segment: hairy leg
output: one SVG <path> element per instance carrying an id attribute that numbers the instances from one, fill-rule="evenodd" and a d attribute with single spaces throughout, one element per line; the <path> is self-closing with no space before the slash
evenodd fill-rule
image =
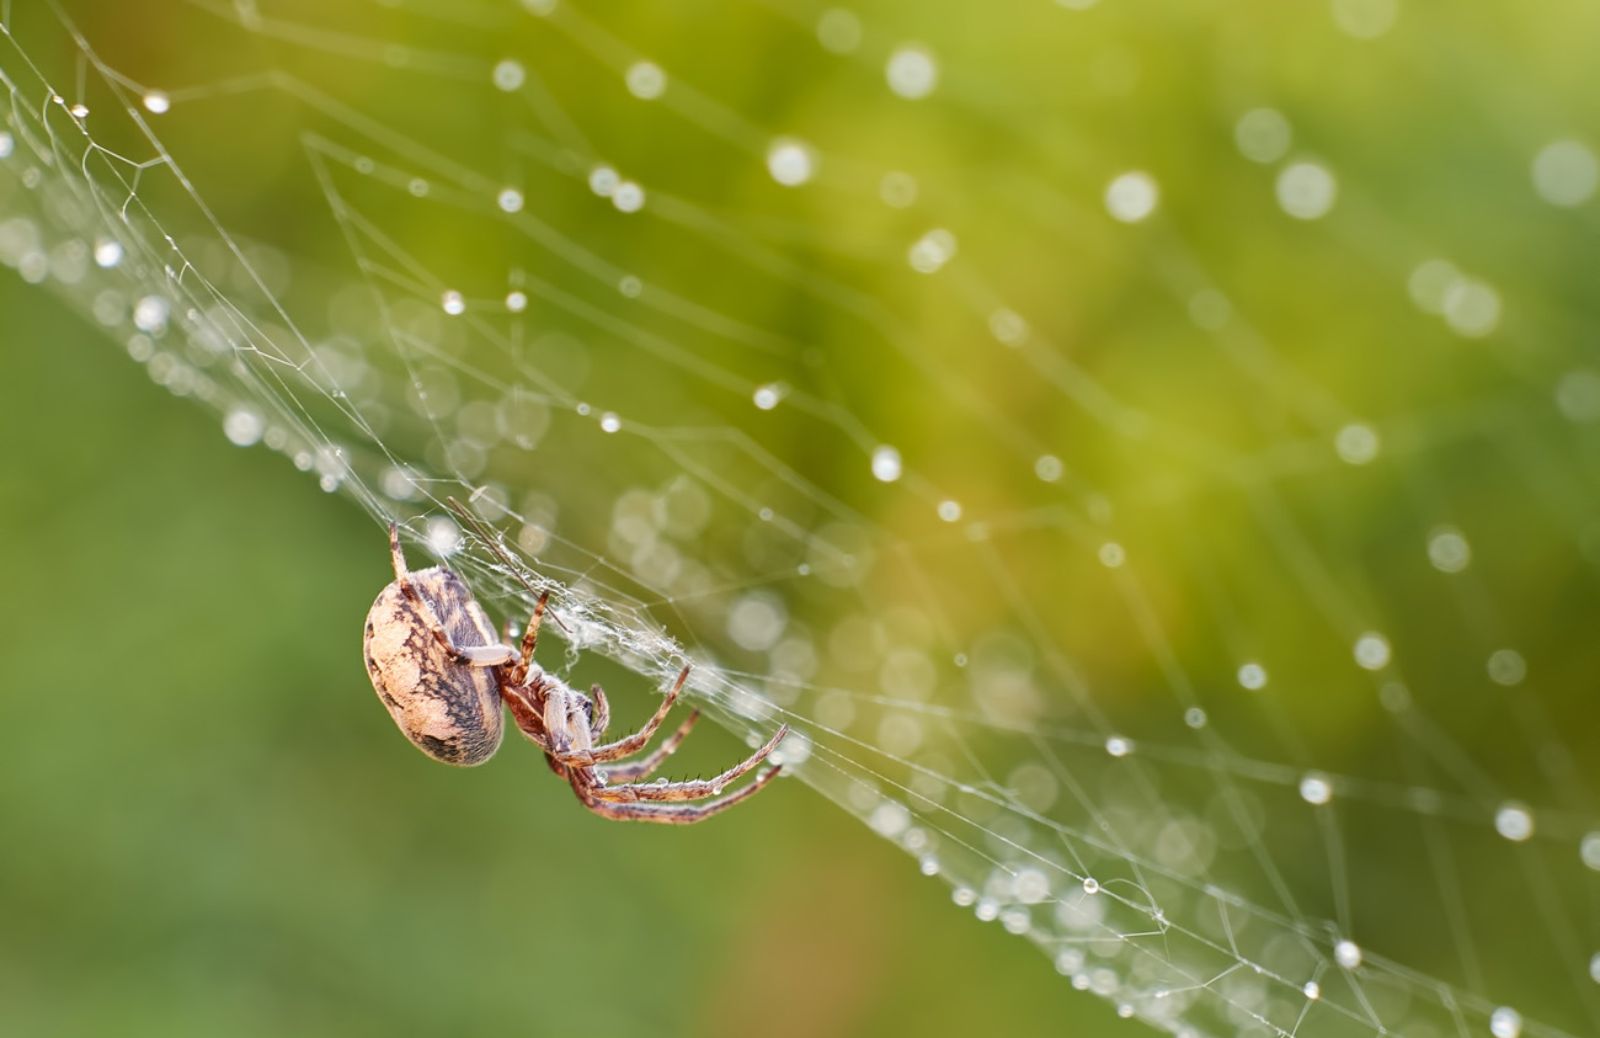
<path id="1" fill-rule="evenodd" d="M 789 730 L 785 724 L 762 747 L 745 760 L 711 779 L 658 784 L 627 784 L 609 787 L 599 785 L 591 791 L 596 799 L 613 802 L 699 800 L 721 795 L 727 786 L 755 768 L 772 753 Z"/>
<path id="2" fill-rule="evenodd" d="M 599 770 L 603 779 L 630 782 L 648 777 L 679 747 L 701 716 L 696 709 L 662 745 L 642 760 L 617 764 Z"/>
<path id="3" fill-rule="evenodd" d="M 640 821 L 661 824 L 685 825 L 702 821 L 722 812 L 755 795 L 782 771 L 775 767 L 761 774 L 755 781 L 734 793 L 705 804 L 616 803 L 581 797 L 588 810 L 608 819 L 622 821 Z"/>
<path id="4" fill-rule="evenodd" d="M 689 667 L 685 665 L 673 686 L 649 721 L 638 731 L 617 741 L 599 746 L 587 751 L 563 755 L 560 759 L 566 764 L 580 766 L 618 760 L 636 753 L 645 746 L 658 729 L 680 694 L 689 673 Z"/>

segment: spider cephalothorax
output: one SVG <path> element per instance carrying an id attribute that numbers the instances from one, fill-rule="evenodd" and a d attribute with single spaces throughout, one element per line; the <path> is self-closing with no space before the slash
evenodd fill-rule
<path id="1" fill-rule="evenodd" d="M 696 710 L 659 748 L 640 760 L 623 762 L 646 747 L 679 696 L 690 671 L 686 665 L 653 716 L 639 731 L 609 743 L 598 742 L 609 724 L 609 707 L 599 684 L 586 696 L 537 666 L 532 659 L 549 592 L 539 597 L 519 649 L 497 641 L 487 616 L 458 575 L 443 565 L 409 573 L 394 524 L 389 531 L 395 580 L 383 589 L 369 612 L 365 630 L 365 662 L 375 690 L 399 728 L 413 744 L 435 760 L 464 767 L 479 764 L 493 756 L 503 736 L 502 701 L 523 734 L 543 750 L 553 771 L 565 778 L 586 808 L 607 818 L 685 824 L 703 820 L 755 794 L 780 772 L 775 766 L 735 793 L 723 795 L 725 787 L 754 769 L 771 754 L 788 730 L 784 725 L 751 756 L 711 780 L 641 783 L 677 749 L 700 715 Z"/>

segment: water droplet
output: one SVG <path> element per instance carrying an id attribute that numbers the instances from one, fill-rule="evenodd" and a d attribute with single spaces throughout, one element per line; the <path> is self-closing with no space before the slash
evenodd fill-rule
<path id="1" fill-rule="evenodd" d="M 1325 805 L 1331 801 L 1333 791 L 1330 783 L 1326 777 L 1318 773 L 1309 773 L 1301 779 L 1299 786 L 1300 797 L 1308 803 L 1315 805 Z"/>
<path id="2" fill-rule="evenodd" d="M 1334 20 L 1338 27 L 1348 35 L 1358 39 L 1372 39 L 1386 34 L 1398 17 L 1398 0 L 1333 0 L 1331 9 Z"/>
<path id="3" fill-rule="evenodd" d="M 786 393 L 788 388 L 781 383 L 769 383 L 757 387 L 753 394 L 753 402 L 758 409 L 769 411 L 775 409 Z"/>
<path id="4" fill-rule="evenodd" d="M 141 331 L 153 335 L 158 335 L 165 331 L 170 313 L 170 305 L 166 299 L 160 296 L 150 295 L 142 298 L 136 303 L 133 314 L 134 325 Z"/>
<path id="5" fill-rule="evenodd" d="M 626 87 L 632 95 L 642 100 L 654 100 L 663 95 L 667 85 L 666 73 L 655 63 L 648 61 L 639 61 L 630 66 L 625 75 Z"/>
<path id="6" fill-rule="evenodd" d="M 1584 835 L 1580 843 L 1580 859 L 1586 867 L 1600 873 L 1600 831 L 1592 831 Z"/>
<path id="7" fill-rule="evenodd" d="M 1238 683 L 1245 689 L 1254 691 L 1259 690 L 1267 684 L 1268 678 L 1267 672 L 1261 664 L 1254 662 L 1247 662 L 1239 667 L 1237 674 Z"/>
<path id="8" fill-rule="evenodd" d="M 907 259 L 909 264 L 917 273 L 930 274 L 935 273 L 948 263 L 957 253 L 957 242 L 955 236 L 948 230 L 941 228 L 935 228 L 926 232 L 908 247 Z"/>
<path id="9" fill-rule="evenodd" d="M 1470 564 L 1471 554 L 1470 547 L 1464 535 L 1458 530 L 1452 527 L 1440 527 L 1430 533 L 1427 546 L 1427 551 L 1430 563 L 1438 570 L 1445 573 L 1459 573 Z"/>
<path id="10" fill-rule="evenodd" d="M 526 78 L 526 71 L 520 62 L 510 58 L 499 61 L 493 68 L 492 79 L 495 87 L 504 92 L 514 92 L 522 87 Z"/>
<path id="11" fill-rule="evenodd" d="M 265 424 L 261 416 L 256 412 L 247 408 L 236 408 L 229 411 L 225 417 L 223 426 L 225 435 L 229 441 L 238 446 L 245 447 L 251 446 L 259 442 L 264 432 Z"/>
<path id="12" fill-rule="evenodd" d="M 819 18 L 816 29 L 817 38 L 823 48 L 833 53 L 840 54 L 848 53 L 854 50 L 860 45 L 862 34 L 860 19 L 851 11 L 841 8 L 831 8 L 824 11 Z"/>
<path id="13" fill-rule="evenodd" d="M 1384 636 L 1376 632 L 1366 632 L 1358 638 L 1353 650 L 1354 657 L 1359 666 L 1370 671 L 1382 670 L 1391 660 L 1391 648 Z"/>
<path id="14" fill-rule="evenodd" d="M 1126 223 L 1140 222 L 1150 216 L 1156 208 L 1159 200 L 1159 189 L 1155 180 L 1146 172 L 1136 170 L 1120 174 L 1110 182 L 1105 192 L 1104 201 L 1107 210 L 1114 219 Z"/>
<path id="15" fill-rule="evenodd" d="M 425 540 L 430 551 L 438 557 L 443 558 L 449 556 L 459 549 L 462 539 L 459 528 L 453 520 L 444 516 L 429 517 L 425 525 Z"/>
<path id="16" fill-rule="evenodd" d="M 1456 267 L 1447 260 L 1435 258 L 1424 261 L 1414 268 L 1408 279 L 1408 292 L 1414 304 L 1425 313 L 1437 315 L 1443 312 L 1445 298 L 1451 287 L 1461 276 Z"/>
<path id="17" fill-rule="evenodd" d="M 1576 207 L 1589 200 L 1600 186 L 1600 161 L 1589 147 L 1577 140 L 1565 139 L 1552 142 L 1540 150 L 1533 160 L 1531 171 L 1533 184 L 1540 198 L 1552 205 L 1563 207 Z"/>
<path id="18" fill-rule="evenodd" d="M 907 44 L 899 47 L 890 54 L 885 70 L 886 79 L 891 90 L 900 97 L 913 100 L 925 98 L 932 93 L 937 84 L 939 71 L 937 62 L 932 53 L 924 47 L 914 44 Z"/>
<path id="19" fill-rule="evenodd" d="M 123 248 L 120 242 L 114 239 L 103 238 L 96 241 L 93 252 L 94 261 L 97 266 L 104 269 L 114 268 L 119 265 L 123 257 Z"/>
<path id="20" fill-rule="evenodd" d="M 768 172 L 778 184 L 789 187 L 799 186 L 810 180 L 815 173 L 816 157 L 809 145 L 797 139 L 784 137 L 774 140 L 769 147 L 766 158 Z"/>
<path id="21" fill-rule="evenodd" d="M 989 316 L 988 325 L 990 332 L 998 342 L 1010 346 L 1020 345 L 1026 340 L 1029 329 L 1027 321 L 1019 314 L 1012 310 L 1003 307 L 993 311 Z"/>
<path id="22" fill-rule="evenodd" d="M 1351 465 L 1363 465 L 1373 460 L 1378 454 L 1380 447 L 1380 440 L 1376 431 L 1369 426 L 1361 423 L 1351 423 L 1341 428 L 1336 434 L 1334 444 L 1336 452 L 1340 459 Z"/>
<path id="23" fill-rule="evenodd" d="M 1490 655 L 1487 664 L 1487 669 L 1490 679 L 1497 684 L 1508 687 L 1516 686 L 1526 678 L 1527 668 L 1525 660 L 1516 650 L 1506 648 L 1497 650 Z"/>
<path id="24" fill-rule="evenodd" d="M 1480 338 L 1491 334 L 1498 325 L 1501 314 L 1501 300 L 1497 291 L 1484 281 L 1462 277 L 1453 282 L 1444 295 L 1442 310 L 1447 325 L 1458 334 L 1470 338 Z"/>
<path id="25" fill-rule="evenodd" d="M 1337 195 L 1337 182 L 1333 174 L 1323 165 L 1308 161 L 1290 163 L 1280 172 L 1274 187 L 1279 206 L 1290 216 L 1302 220 L 1315 220 L 1327 214 L 1334 205 Z"/>
<path id="26" fill-rule="evenodd" d="M 1344 969 L 1351 970 L 1358 968 L 1362 961 L 1362 952 L 1359 946 L 1349 939 L 1341 939 L 1336 944 L 1334 948 L 1335 961 Z"/>
<path id="27" fill-rule="evenodd" d="M 1495 1009 L 1490 1015 L 1489 1026 L 1491 1034 L 1496 1038 L 1519 1038 L 1522 1032 L 1522 1017 L 1516 1010 L 1506 1006 L 1502 1006 Z"/>
<path id="28" fill-rule="evenodd" d="M 891 208 L 904 209 L 915 203 L 918 195 L 918 184 L 914 177 L 902 171 L 891 171 L 883 174 L 879 184 L 879 198 Z"/>
<path id="29" fill-rule="evenodd" d="M 1533 836 L 1535 827 L 1532 815 L 1524 805 L 1513 802 L 1502 805 L 1497 811 L 1494 822 L 1496 830 L 1503 838 L 1515 842 L 1524 842 Z"/>
<path id="30" fill-rule="evenodd" d="M 1241 154 L 1249 160 L 1263 164 L 1275 162 L 1286 154 L 1292 141 L 1292 130 L 1288 121 L 1282 113 L 1273 108 L 1263 107 L 1246 112 L 1236 123 L 1234 129 L 1235 142 Z"/>
<path id="31" fill-rule="evenodd" d="M 1557 406 L 1564 417 L 1576 423 L 1589 423 L 1600 422 L 1600 372 L 1587 369 L 1577 369 L 1563 374 L 1558 381 L 1554 395 Z"/>
<path id="32" fill-rule="evenodd" d="M 631 213 L 639 211 L 645 203 L 645 193 L 643 188 L 635 182 L 626 180 L 617 184 L 610 197 L 615 209 L 625 213 Z"/>
<path id="33" fill-rule="evenodd" d="M 893 482 L 899 479 L 902 473 L 902 459 L 897 449 L 888 445 L 882 445 L 874 449 L 871 456 L 871 470 L 874 477 L 882 482 Z"/>
<path id="34" fill-rule="evenodd" d="M 739 597 L 728 612 L 726 627 L 729 637 L 741 648 L 755 652 L 764 652 L 774 647 L 783 635 L 788 622 L 788 610 L 783 598 L 765 591 L 752 591 Z"/>
<path id="35" fill-rule="evenodd" d="M 609 197 L 621 182 L 620 174 L 610 166 L 600 165 L 591 170 L 588 179 L 589 187 L 594 194 L 603 197 Z"/>

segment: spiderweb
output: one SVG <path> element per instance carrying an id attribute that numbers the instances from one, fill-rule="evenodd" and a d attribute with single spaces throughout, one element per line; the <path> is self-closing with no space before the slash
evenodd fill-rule
<path id="1" fill-rule="evenodd" d="M 0 77 L 10 101 L 0 138 L 0 260 L 91 314 L 155 382 L 214 411 L 234 444 L 273 451 L 463 572 L 497 616 L 522 615 L 537 588 L 553 588 L 569 667 L 598 652 L 663 685 L 690 659 L 692 696 L 752 745 L 786 720 L 785 773 L 824 794 L 950 886 L 956 906 L 1039 946 L 1067 982 L 1162 1030 L 1183 1035 L 1579 1035 L 1600 1025 L 1600 817 L 1595 804 L 1600 373 L 1595 357 L 1593 106 L 1578 40 L 1598 28 L 1593 11 L 1400 11 L 1393 0 L 1340 0 L 1323 7 L 1053 4 L 842 9 L 797 0 L 627 8 L 565 2 L 201 0 L 149 8 L 0 2 Z M 498 553 L 452 516 L 453 497 L 497 531 Z"/>

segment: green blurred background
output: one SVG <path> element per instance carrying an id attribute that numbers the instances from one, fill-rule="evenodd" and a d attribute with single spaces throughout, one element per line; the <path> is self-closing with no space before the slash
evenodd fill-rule
<path id="1" fill-rule="evenodd" d="M 896 755 L 964 779 L 1002 782 L 1047 731 L 1089 792 L 1031 828 L 973 801 L 954 802 L 998 856 L 1118 817 L 1141 852 L 1167 822 L 1204 821 L 1223 885 L 1273 906 L 1257 846 L 1299 898 L 1291 917 L 1331 944 L 1338 858 L 1367 946 L 1483 1000 L 1506 998 L 1564 1024 L 1598 1018 L 1584 971 L 1600 930 L 1600 889 L 1575 850 L 1596 816 L 1600 594 L 1600 316 L 1594 200 L 1561 207 L 1540 196 L 1529 169 L 1552 140 L 1596 141 L 1592 5 L 1251 4 L 869 4 L 848 54 L 828 45 L 823 7 L 801 3 L 564 5 L 589 19 L 538 21 L 490 4 L 292 2 L 232 5 L 135 5 L 80 0 L 67 6 L 131 93 L 112 102 L 53 19 L 18 15 L 21 46 L 0 61 L 25 98 L 6 122 L 61 150 L 44 183 L 71 186 L 82 135 L 27 82 L 22 54 L 54 85 L 84 80 L 97 144 L 143 158 L 137 90 L 161 86 L 178 100 L 154 124 L 208 208 L 239 239 L 317 352 L 286 331 L 166 169 L 141 171 L 132 231 L 150 247 L 109 305 L 53 253 L 54 292 L 0 278 L 5 559 L 0 719 L 13 744 L 0 771 L 0 1030 L 21 1035 L 476 1033 L 817 1034 L 1138 1033 L 1026 943 L 951 907 L 950 887 L 798 781 L 709 826 L 677 831 L 612 825 L 588 815 L 520 742 L 473 772 L 432 767 L 397 737 L 373 701 L 357 652 L 361 616 L 387 576 L 379 511 L 417 519 L 431 503 L 369 496 L 386 453 L 448 476 L 441 492 L 492 483 L 514 506 L 546 493 L 561 513 L 538 564 L 563 581 L 598 567 L 676 637 L 763 675 L 774 661 L 730 647 L 725 615 L 740 592 L 775 590 L 821 661 L 786 705 L 822 730 L 828 688 L 883 692 L 885 670 L 841 660 L 844 625 L 942 608 L 949 644 L 884 629 L 933 661 L 935 706 L 967 712 L 957 734 Z M 167 231 L 199 274 L 263 327 L 210 354 L 172 327 L 162 345 L 223 388 L 211 411 L 175 400 L 124 357 L 133 300 L 169 286 Z M 619 503 L 637 490 L 662 496 L 694 464 L 771 507 L 805 536 L 780 536 L 722 492 L 703 531 L 675 547 L 731 591 L 702 595 L 631 570 Z M 468 406 L 549 382 L 549 430 L 537 450 L 467 450 L 454 408 L 417 405 L 421 384 Z M 323 448 L 312 422 L 353 451 L 360 511 L 269 450 L 229 447 L 217 417 L 242 403 L 290 433 L 282 455 Z M 1182 755 L 1201 746 L 1173 689 L 1183 688 L 1239 758 L 1262 827 L 1241 837 Z M 1152 751 L 1150 801 L 1108 759 L 1066 672 L 1083 674 L 1094 709 Z M 1339 805 L 1340 856 L 1296 793 L 1297 769 L 1315 765 L 1379 793 Z M 816 537 L 881 556 L 859 581 L 784 581 Z M 90 241 L 116 218 L 91 226 L 24 178 L 0 181 L 0 205 Z M 995 695 L 950 660 L 998 641 L 1028 662 L 1026 696 Z M 915 102 L 885 89 L 884 58 L 909 41 L 939 56 L 938 90 Z M 621 725 L 651 709 L 648 681 L 591 653 L 572 676 L 607 685 Z M 1440 260 L 1499 307 L 1487 325 L 1417 288 L 1417 271 Z M 1332 171 L 1337 197 L 1309 220 L 1285 212 L 1282 175 L 1296 162 Z M 798 191 L 773 184 L 765 150 L 780 133 L 815 144 L 816 180 Z M 1142 223 L 1111 219 L 1105 190 L 1127 170 L 1149 171 L 1161 201 Z M 742 434 L 792 468 L 792 479 L 732 451 L 659 433 L 678 427 Z M 1293 131 L 1269 159 L 1241 155 L 1240 118 L 1268 107 Z M 643 211 L 621 214 L 587 183 L 601 160 L 646 185 Z M 673 771 L 707 772 L 741 752 L 735 737 L 705 724 Z M 623 43 L 645 49 L 672 77 L 662 99 L 629 96 Z M 1514 848 L 1494 834 L 1494 807 L 1515 796 L 1534 806 L 1540 838 Z M 935 227 L 960 241 L 938 277 L 911 272 L 907 252 Z M 870 474 L 871 435 L 893 439 L 908 475 L 888 489 Z M 1282 930 L 1258 926 L 1243 957 L 1295 964 Z M 1441 529 L 1471 541 L 1471 567 L 1453 572 L 1430 557 Z M 858 704 L 850 752 L 871 766 L 880 713 Z M 356 254 L 385 266 L 383 315 L 363 293 Z M 538 85 L 498 91 L 488 73 L 511 53 Z M 122 204 L 115 161 L 87 163 L 108 211 Z M 1351 645 L 1381 630 L 1394 659 L 1357 668 Z M 495 208 L 501 184 L 517 184 L 539 231 Z M 1267 696 L 1239 687 L 1238 666 L 1259 659 L 1273 675 Z M 521 283 L 538 285 L 528 317 L 509 318 L 499 300 Z M 604 437 L 578 398 L 623 414 L 625 434 Z M 750 388 L 772 382 L 795 394 L 770 413 L 751 406 Z M 1003 342 L 994 319 L 1014 307 L 1032 325 L 1023 342 Z M 441 316 L 442 290 L 465 292 L 475 325 Z M 916 172 L 916 200 L 888 200 L 882 176 Z M 1342 458 L 1349 429 L 1382 440 L 1372 456 Z M 1525 671 L 1508 684 L 1485 665 L 1510 647 Z M 1191 924 L 1211 906 L 1185 889 L 1169 902 Z M 274 350 L 304 368 L 280 396 Z M 1067 465 L 1061 481 L 1038 475 L 1046 448 Z M 961 525 L 936 518 L 944 494 L 962 502 Z M 1106 565 L 1102 541 L 1127 547 L 1128 568 Z M 1084 866 L 1118 875 L 1131 851 Z M 375 231 L 337 226 L 344 204 Z M 1407 977 L 1396 1003 L 1430 989 Z"/>

